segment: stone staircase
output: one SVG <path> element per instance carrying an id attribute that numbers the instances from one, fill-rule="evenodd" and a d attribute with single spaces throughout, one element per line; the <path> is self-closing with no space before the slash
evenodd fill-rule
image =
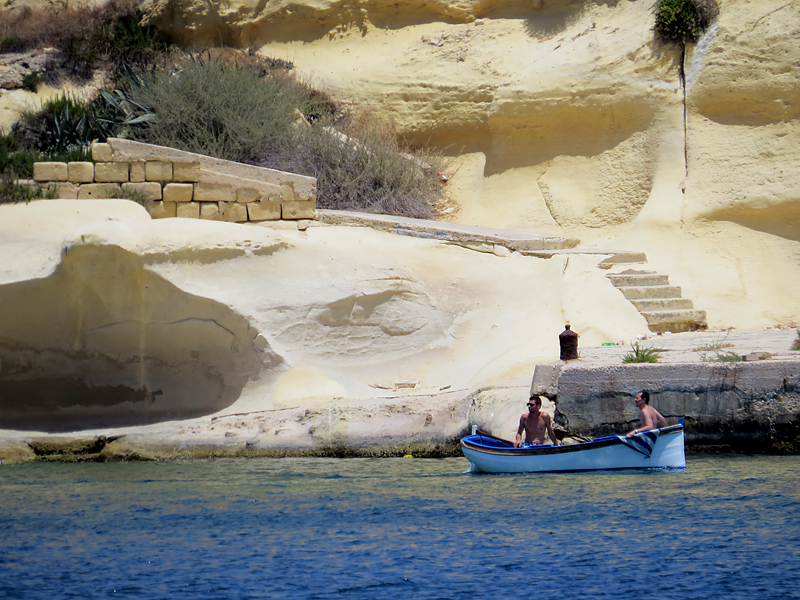
<path id="1" fill-rule="evenodd" d="M 606 275 L 609 279 L 637 309 L 647 321 L 649 329 L 654 332 L 681 332 L 702 330 L 707 328 L 706 311 L 694 309 L 692 299 L 682 298 L 682 292 L 679 286 L 670 285 L 668 276 L 649 271 L 628 269 L 622 272 Z"/>

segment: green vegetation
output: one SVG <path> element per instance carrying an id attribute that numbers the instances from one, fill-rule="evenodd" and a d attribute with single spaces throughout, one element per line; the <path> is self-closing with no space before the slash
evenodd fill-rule
<path id="1" fill-rule="evenodd" d="M 422 159 L 409 154 L 392 123 L 383 120 L 371 111 L 343 118 L 336 129 L 320 123 L 309 129 L 298 129 L 284 139 L 281 145 L 263 158 L 262 165 L 317 177 L 318 205 L 325 208 L 401 215 L 418 218 L 432 218 L 435 212 L 434 207 L 442 192 L 442 184 L 435 173 L 444 169 L 441 158 L 428 154 Z"/>
<path id="2" fill-rule="evenodd" d="M 631 345 L 633 350 L 625 355 L 622 360 L 623 363 L 657 363 L 661 355 L 659 349 L 653 348 L 642 348 L 638 342 L 633 342 Z"/>
<path id="3" fill-rule="evenodd" d="M 658 37 L 666 42 L 679 43 L 696 42 L 702 34 L 718 16 L 719 10 L 716 0 L 660 0 L 656 12 L 655 30 Z"/>
<path id="4" fill-rule="evenodd" d="M 158 59 L 167 46 L 154 27 L 141 24 L 143 13 L 137 0 L 113 0 L 104 4 L 83 4 L 70 6 L 68 2 L 53 2 L 29 7 L 6 14 L 0 24 L 0 52 L 21 52 L 41 47 L 53 47 L 60 51 L 47 64 L 41 76 L 49 83 L 57 83 L 62 76 L 79 81 L 88 81 L 93 76 L 95 68 L 110 68 L 123 61 L 130 63 L 148 63 Z"/>
<path id="5" fill-rule="evenodd" d="M 137 0 L 112 0 L 109 4 L 76 7 L 65 0 L 53 0 L 46 5 L 26 8 L 0 23 L 1 48 L 22 50 L 49 45 L 61 50 L 40 73 L 33 73 L 25 80 L 26 89 L 35 90 L 40 83 L 56 84 L 63 77 L 85 82 L 99 68 L 111 75 L 112 86 L 87 99 L 65 94 L 43 104 L 39 109 L 26 113 L 10 135 L 15 147 L 6 149 L 0 171 L 7 181 L 31 176 L 33 160 L 87 160 L 89 144 L 112 137 L 122 137 L 236 161 L 317 177 L 317 206 L 432 218 L 444 187 L 436 173 L 445 170 L 440 158 L 406 146 L 392 123 L 369 111 L 346 112 L 328 95 L 296 77 L 292 63 L 228 49 L 211 49 L 189 57 L 168 47 L 154 29 L 141 24 L 142 13 Z M 18 194 L 0 191 L 0 198 L 16 198 Z"/>
<path id="6" fill-rule="evenodd" d="M 797 331 L 797 337 L 794 341 L 793 344 L 790 349 L 796 351 L 800 351 L 800 328 L 798 328 Z"/>
<path id="7" fill-rule="evenodd" d="M 150 143 L 172 147 L 238 162 L 254 162 L 265 149 L 276 147 L 292 123 L 294 110 L 309 112 L 312 102 L 309 90 L 297 85 L 285 70 L 274 70 L 261 77 L 257 69 L 217 60 L 186 58 L 173 67 L 139 72 L 137 79 L 130 80 L 128 97 L 157 117 L 133 133 L 132 137 Z"/>
<path id="8" fill-rule="evenodd" d="M 346 115 L 339 114 L 335 103 L 326 95 L 300 81 L 281 63 L 255 58 L 243 65 L 210 58 L 187 57 L 175 60 L 169 69 L 140 70 L 129 75 L 125 93 L 116 92 L 139 107 L 138 118 L 152 117 L 129 130 L 127 135 L 136 140 L 316 177 L 318 182 L 317 205 L 322 208 L 355 210 L 429 218 L 434 215 L 434 206 L 442 192 L 442 184 L 435 173 L 442 170 L 441 160 L 427 155 L 424 160 L 411 157 L 393 125 L 368 111 Z"/>

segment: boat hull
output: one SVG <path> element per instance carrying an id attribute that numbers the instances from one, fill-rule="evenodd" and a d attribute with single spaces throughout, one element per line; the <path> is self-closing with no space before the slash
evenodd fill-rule
<path id="1" fill-rule="evenodd" d="M 537 473 L 576 472 L 602 470 L 651 469 L 685 469 L 684 432 L 681 425 L 661 429 L 649 457 L 627 445 L 616 436 L 602 438 L 585 443 L 557 446 L 535 446 L 531 448 L 515 448 L 510 443 L 480 434 L 470 435 L 461 440 L 462 451 L 471 464 L 471 472 L 494 473 Z"/>

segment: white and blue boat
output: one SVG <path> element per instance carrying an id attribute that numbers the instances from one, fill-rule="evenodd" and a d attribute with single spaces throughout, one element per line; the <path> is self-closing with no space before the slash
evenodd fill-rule
<path id="1" fill-rule="evenodd" d="M 683 423 L 659 429 L 640 433 L 630 438 L 618 435 L 605 437 L 582 443 L 555 446 L 551 445 L 532 445 L 516 449 L 511 442 L 488 434 L 479 430 L 461 440 L 462 452 L 471 464 L 470 472 L 483 473 L 543 473 L 576 472 L 603 470 L 652 469 L 685 469 L 684 430 Z"/>

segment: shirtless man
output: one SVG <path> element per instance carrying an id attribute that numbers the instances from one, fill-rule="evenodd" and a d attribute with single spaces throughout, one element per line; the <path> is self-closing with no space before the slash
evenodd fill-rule
<path id="1" fill-rule="evenodd" d="M 541 407 L 541 399 L 537 396 L 531 396 L 527 404 L 528 409 L 528 413 L 521 416 L 518 430 L 514 447 L 520 447 L 522 443 L 522 432 L 525 431 L 525 443 L 543 444 L 546 430 L 553 445 L 559 445 L 553 429 L 551 419 L 549 415 L 540 411 Z"/>
<path id="2" fill-rule="evenodd" d="M 626 437 L 630 438 L 638 433 L 658 428 L 658 424 L 662 423 L 665 428 L 667 425 L 667 421 L 658 411 L 649 405 L 649 393 L 646 391 L 640 391 L 635 396 L 635 403 L 637 408 L 641 411 L 640 427 L 628 433 Z"/>

